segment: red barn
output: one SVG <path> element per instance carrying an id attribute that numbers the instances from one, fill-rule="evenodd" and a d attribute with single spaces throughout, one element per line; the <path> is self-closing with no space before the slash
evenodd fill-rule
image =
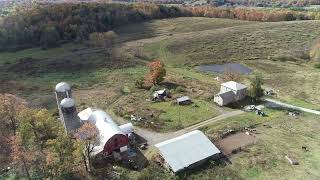
<path id="1" fill-rule="evenodd" d="M 94 154 L 105 153 L 103 154 L 111 155 L 113 151 L 117 151 L 119 152 L 123 150 L 126 150 L 129 143 L 128 135 L 117 125 L 107 113 L 101 110 L 94 110 L 91 108 L 87 108 L 79 113 L 78 115 L 83 122 L 87 121 L 91 123 L 96 124 L 95 125 L 99 131 L 100 137 L 100 145 L 94 149 Z"/>

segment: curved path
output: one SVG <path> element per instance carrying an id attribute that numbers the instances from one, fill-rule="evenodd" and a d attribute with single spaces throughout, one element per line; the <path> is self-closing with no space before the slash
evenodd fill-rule
<path id="1" fill-rule="evenodd" d="M 175 132 L 161 133 L 155 132 L 145 129 L 137 127 L 134 127 L 135 133 L 136 133 L 141 136 L 147 140 L 149 145 L 153 145 L 166 140 L 169 139 L 182 135 L 186 133 L 200 128 L 208 125 L 215 122 L 235 116 L 245 113 L 244 112 L 240 110 L 236 110 L 234 111 L 228 112 L 210 119 L 206 120 L 196 124 L 177 131 Z"/>

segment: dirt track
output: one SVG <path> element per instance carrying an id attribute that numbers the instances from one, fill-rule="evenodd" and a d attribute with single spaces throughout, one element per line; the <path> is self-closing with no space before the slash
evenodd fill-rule
<path id="1" fill-rule="evenodd" d="M 175 132 L 161 133 L 155 132 L 145 129 L 137 127 L 134 128 L 135 132 L 146 139 L 147 140 L 149 145 L 154 145 L 165 140 L 169 139 L 182 135 L 186 133 L 200 128 L 208 125 L 215 122 L 235 116 L 242 114 L 244 112 L 240 110 L 235 110 L 237 111 L 228 112 L 224 114 L 218 116 L 204 121 L 191 126 Z"/>

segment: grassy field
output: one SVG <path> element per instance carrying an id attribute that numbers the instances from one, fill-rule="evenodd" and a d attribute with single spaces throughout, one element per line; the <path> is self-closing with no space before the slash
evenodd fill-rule
<path id="1" fill-rule="evenodd" d="M 292 22 L 260 23 L 255 22 L 231 23 L 227 26 L 221 26 L 221 28 L 216 28 L 213 26 L 204 26 L 208 29 L 202 28 L 200 34 L 197 26 L 195 26 L 195 31 L 188 31 L 188 27 L 182 26 L 180 29 L 186 28 L 186 31 L 173 33 L 168 37 L 169 32 L 167 26 L 161 27 L 154 25 L 157 29 L 160 35 L 155 37 L 124 43 L 125 48 L 139 47 L 144 55 L 153 59 L 160 59 L 166 62 L 167 66 L 178 68 L 193 68 L 198 65 L 203 64 L 218 64 L 228 62 L 239 62 L 248 66 L 253 69 L 255 74 L 261 74 L 265 81 L 265 87 L 274 89 L 278 91 L 278 98 L 284 101 L 291 102 L 301 99 L 315 105 L 313 108 L 319 108 L 316 104 L 320 104 L 319 93 L 319 85 L 315 82 L 319 77 L 319 70 L 313 67 L 315 62 L 308 61 L 308 48 L 320 34 L 317 30 L 320 25 L 320 21 L 296 21 Z M 165 24 L 163 20 L 156 23 Z M 211 24 L 212 19 L 206 23 Z M 173 20 L 169 20 L 165 23 L 169 23 Z M 149 24 L 156 24 L 154 22 Z"/>
<path id="2" fill-rule="evenodd" d="M 206 101 L 200 100 L 193 100 L 193 104 L 188 106 L 182 106 L 174 105 L 170 102 L 166 102 L 156 103 L 152 104 L 151 107 L 163 111 L 162 112 L 159 117 L 161 121 L 165 121 L 166 127 L 177 127 L 177 130 L 178 129 L 182 127 L 187 127 L 196 123 L 209 119 L 218 115 L 217 112 L 216 108 L 213 104 Z"/>
<path id="3" fill-rule="evenodd" d="M 0 52 L 0 92 L 6 92 L 20 95 L 25 98 L 34 106 L 47 108 L 54 112 L 57 111 L 53 93 L 55 84 L 61 81 L 69 82 L 73 87 L 73 93 L 79 109 L 91 106 L 105 109 L 125 119 L 129 119 L 132 113 L 147 118 L 146 127 L 161 131 L 170 131 L 202 121 L 220 114 L 230 109 L 217 107 L 212 101 L 213 95 L 219 91 L 220 82 L 213 80 L 218 74 L 208 74 L 197 71 L 196 66 L 202 64 L 218 64 L 226 62 L 239 62 L 255 70 L 253 75 L 241 75 L 241 82 L 248 85 L 249 79 L 259 73 L 265 81 L 264 87 L 274 89 L 277 93 L 276 99 L 313 109 L 320 109 L 320 86 L 317 82 L 320 77 L 319 69 L 314 68 L 315 62 L 310 61 L 305 57 L 308 52 L 308 48 L 319 35 L 320 21 L 302 21 L 265 23 L 220 19 L 198 18 L 176 18 L 151 21 L 140 24 L 133 24 L 116 30 L 119 37 L 112 56 L 107 56 L 102 49 L 88 47 L 85 43 L 67 44 L 61 47 L 44 50 L 36 48 L 13 52 Z M 201 171 L 197 170 L 182 176 L 191 179 L 304 179 L 319 179 L 319 135 L 319 122 L 315 116 L 306 114 L 297 119 L 290 119 L 284 112 L 271 110 L 267 110 L 268 117 L 262 118 L 250 113 L 215 123 L 211 126 L 202 129 L 211 139 L 216 139 L 223 130 L 230 128 L 240 129 L 254 124 L 269 123 L 273 128 L 266 129 L 259 124 L 257 128 L 262 132 L 259 136 L 258 144 L 248 147 L 247 151 L 231 157 L 233 164 L 225 167 L 210 165 Z M 159 59 L 166 63 L 167 75 L 164 82 L 150 90 L 139 89 L 135 87 L 135 81 L 143 77 L 148 70 L 145 64 L 155 59 Z M 153 91 L 167 87 L 174 96 L 166 102 L 153 103 L 149 101 Z M 166 171 L 159 171 L 159 167 L 151 163 L 150 167 L 141 173 L 135 172 L 128 177 L 136 177 L 148 174 L 158 173 L 154 178 L 163 179 L 172 178 Z M 170 105 L 170 100 L 183 95 L 189 95 L 199 107 L 191 106 L 181 107 Z M 302 164 L 298 166 L 290 166 L 283 156 L 289 151 L 294 153 Z M 307 152 L 301 151 L 301 146 L 306 145 L 311 149 Z M 158 124 L 154 128 L 151 124 Z"/>
<path id="4" fill-rule="evenodd" d="M 134 24 L 116 29 L 119 38 L 114 50 L 115 54 L 111 57 L 106 56 L 102 49 L 89 47 L 85 44 L 66 44 L 61 47 L 44 50 L 37 48 L 29 49 L 16 52 L 8 52 L 0 53 L 0 88 L 1 92 L 10 92 L 24 97 L 37 106 L 42 106 L 55 110 L 54 100 L 52 96 L 52 91 L 55 84 L 60 81 L 67 81 L 73 85 L 79 104 L 99 106 L 114 110 L 117 114 L 121 114 L 127 117 L 133 112 L 137 111 L 143 115 L 144 110 L 148 110 L 160 117 L 161 112 L 157 109 L 144 101 L 152 96 L 152 92 L 138 89 L 134 86 L 135 80 L 143 77 L 147 70 L 144 64 L 154 59 L 159 59 L 165 62 L 167 67 L 167 75 L 166 80 L 158 89 L 165 87 L 173 91 L 179 86 L 184 88 L 186 92 L 177 92 L 175 96 L 186 95 L 207 102 L 205 108 L 213 109 L 209 114 L 216 114 L 223 109 L 214 110 L 212 101 L 213 95 L 219 91 L 219 83 L 213 79 L 217 74 L 206 74 L 198 72 L 194 66 L 202 64 L 214 64 L 226 62 L 239 62 L 246 65 L 254 70 L 254 74 L 260 74 L 264 79 L 266 88 L 271 88 L 277 91 L 277 98 L 284 101 L 314 109 L 320 109 L 318 105 L 320 101 L 319 85 L 315 83 L 320 77 L 319 69 L 314 68 L 314 62 L 303 59 L 309 46 L 319 34 L 320 21 L 305 21 L 266 23 L 242 21 L 226 19 L 194 18 L 176 18 L 172 19 L 155 20 L 139 24 Z M 248 84 L 248 80 L 251 76 L 242 76 L 242 82 Z M 140 111 L 134 108 L 138 105 L 142 106 Z M 129 89 L 129 93 L 123 93 L 123 89 Z M 170 119 L 176 119 L 173 112 Z M 192 123 L 199 122 L 196 118 Z M 299 58 L 289 58 L 294 55 Z"/>

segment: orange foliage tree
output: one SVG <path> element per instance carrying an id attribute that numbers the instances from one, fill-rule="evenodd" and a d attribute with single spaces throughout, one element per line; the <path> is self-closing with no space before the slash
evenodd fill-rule
<path id="1" fill-rule="evenodd" d="M 158 60 L 157 60 L 148 64 L 150 71 L 145 77 L 144 81 L 145 87 L 153 87 L 151 86 L 156 85 L 163 81 L 166 74 L 165 64 Z"/>

